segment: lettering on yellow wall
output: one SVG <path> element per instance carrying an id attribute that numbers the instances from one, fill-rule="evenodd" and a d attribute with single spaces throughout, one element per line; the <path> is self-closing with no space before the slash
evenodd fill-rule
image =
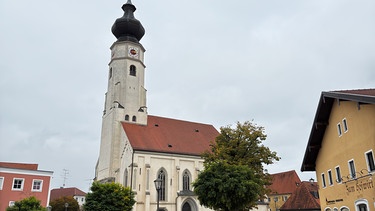
<path id="1" fill-rule="evenodd" d="M 370 179 L 369 180 L 365 180 L 358 182 L 354 185 L 348 186 L 346 188 L 349 193 L 357 191 L 363 191 L 369 189 L 373 189 L 374 187 L 374 181 Z"/>

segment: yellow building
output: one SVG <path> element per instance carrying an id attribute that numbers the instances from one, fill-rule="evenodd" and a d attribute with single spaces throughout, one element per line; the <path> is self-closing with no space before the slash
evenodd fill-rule
<path id="1" fill-rule="evenodd" d="M 375 190 L 374 183 L 375 165 L 374 161 L 375 145 L 375 89 L 364 89 L 360 90 L 348 90 L 342 91 L 322 92 L 318 106 L 302 164 L 301 171 L 315 171 L 319 186 L 319 190 L 321 210 L 328 211 L 371 211 L 375 210 Z"/>

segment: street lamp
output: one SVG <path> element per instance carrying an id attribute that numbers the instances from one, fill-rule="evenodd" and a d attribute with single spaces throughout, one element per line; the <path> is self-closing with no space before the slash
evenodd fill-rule
<path id="1" fill-rule="evenodd" d="M 68 203 L 65 203 L 65 211 L 67 211 L 67 209 L 69 205 Z"/>
<path id="2" fill-rule="evenodd" d="M 161 188 L 162 181 L 159 177 L 158 179 L 154 180 L 155 187 L 157 191 L 157 211 L 159 211 L 159 195 Z"/>

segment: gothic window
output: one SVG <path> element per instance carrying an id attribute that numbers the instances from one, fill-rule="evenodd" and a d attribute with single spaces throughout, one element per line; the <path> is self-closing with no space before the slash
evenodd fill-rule
<path id="1" fill-rule="evenodd" d="M 136 122 L 136 116 L 133 116 L 132 119 L 133 122 Z"/>
<path id="2" fill-rule="evenodd" d="M 125 120 L 128 121 L 129 121 L 129 115 L 125 115 Z"/>
<path id="3" fill-rule="evenodd" d="M 161 188 L 159 192 L 159 200 L 161 201 L 165 201 L 166 199 L 166 180 L 167 180 L 165 171 L 162 168 L 158 173 L 158 179 L 161 179 L 162 183 L 161 181 Z"/>
<path id="4" fill-rule="evenodd" d="M 136 76 L 136 67 L 134 65 L 130 65 L 130 75 L 132 76 Z"/>
<path id="5" fill-rule="evenodd" d="M 190 175 L 188 171 L 189 170 L 185 170 L 183 174 L 183 190 L 190 190 Z"/>
<path id="6" fill-rule="evenodd" d="M 124 186 L 127 187 L 128 187 L 128 171 L 129 170 L 125 169 L 124 174 Z"/>
<path id="7" fill-rule="evenodd" d="M 182 208 L 182 211 L 191 211 L 192 210 L 190 204 L 189 203 L 185 203 Z"/>

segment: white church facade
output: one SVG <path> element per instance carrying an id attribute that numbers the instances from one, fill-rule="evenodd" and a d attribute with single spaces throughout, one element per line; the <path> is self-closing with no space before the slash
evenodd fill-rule
<path id="1" fill-rule="evenodd" d="M 145 81 L 144 47 L 139 43 L 145 32 L 144 28 L 134 16 L 135 6 L 129 1 L 121 7 L 124 11 L 124 16 L 117 19 L 112 27 L 112 32 L 117 39 L 111 47 L 111 59 L 109 63 L 108 78 L 108 83 L 102 120 L 102 127 L 100 151 L 95 173 L 95 180 L 103 182 L 115 182 L 130 187 L 136 193 L 134 211 L 148 211 L 157 209 L 157 192 L 154 185 L 154 180 L 161 179 L 162 183 L 159 196 L 160 210 L 173 211 L 200 211 L 211 210 L 200 205 L 197 197 L 192 190 L 192 183 L 198 176 L 199 172 L 203 170 L 203 161 L 201 154 L 210 148 L 210 144 L 220 133 L 211 125 L 180 120 L 150 115 L 147 113 Z"/>

